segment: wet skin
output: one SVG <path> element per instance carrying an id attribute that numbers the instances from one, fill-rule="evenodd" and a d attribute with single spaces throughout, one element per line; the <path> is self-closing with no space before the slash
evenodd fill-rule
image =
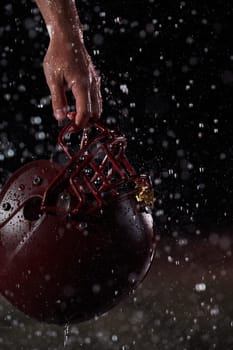
<path id="1" fill-rule="evenodd" d="M 80 22 L 75 2 L 71 0 L 35 0 L 45 21 L 50 37 L 50 41 L 48 49 L 43 62 L 45 77 L 51 93 L 53 112 L 55 117 L 59 122 L 67 117 L 75 119 L 76 125 L 82 128 L 86 126 L 89 121 L 99 119 L 102 111 L 102 101 L 100 89 L 100 79 L 84 44 L 83 37 L 82 26 Z M 67 114 L 68 107 L 66 93 L 67 88 L 71 90 L 76 102 L 76 114 Z"/>

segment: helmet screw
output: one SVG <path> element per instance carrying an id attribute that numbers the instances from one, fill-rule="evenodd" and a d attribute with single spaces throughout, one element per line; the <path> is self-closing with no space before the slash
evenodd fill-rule
<path id="1" fill-rule="evenodd" d="M 33 180 L 33 184 L 37 186 L 41 184 L 42 183 L 42 179 L 41 178 L 37 176 L 37 178 L 36 176 Z"/>
<path id="2" fill-rule="evenodd" d="M 9 211 L 11 207 L 11 206 L 9 202 L 4 202 L 6 203 L 3 203 L 2 207 L 4 211 Z"/>

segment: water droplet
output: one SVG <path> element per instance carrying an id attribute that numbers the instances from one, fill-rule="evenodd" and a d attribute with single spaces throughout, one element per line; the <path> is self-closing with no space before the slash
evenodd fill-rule
<path id="1" fill-rule="evenodd" d="M 129 346 L 127 345 L 122 345 L 120 349 L 121 350 L 129 350 Z"/>
<path id="2" fill-rule="evenodd" d="M 114 334 L 113 334 L 111 338 L 113 342 L 117 342 L 118 340 L 118 336 Z"/>
<path id="3" fill-rule="evenodd" d="M 69 336 L 70 326 L 71 325 L 67 324 L 64 326 L 64 349 L 68 344 L 68 340 Z"/>
<path id="4" fill-rule="evenodd" d="M 38 176 L 35 176 L 33 180 L 33 184 L 37 186 L 41 184 L 42 183 L 42 179 Z"/>
<path id="5" fill-rule="evenodd" d="M 87 228 L 87 223 L 85 222 L 80 222 L 78 226 L 78 227 L 80 231 L 86 230 L 84 229 Z"/>
<path id="6" fill-rule="evenodd" d="M 7 211 L 11 209 L 11 206 L 9 202 L 4 202 L 6 203 L 3 203 L 2 207 L 4 211 Z"/>
<path id="7" fill-rule="evenodd" d="M 48 169 L 46 166 L 44 169 L 43 167 L 41 171 L 43 175 L 45 173 L 49 170 Z"/>
<path id="8" fill-rule="evenodd" d="M 197 283 L 195 286 L 195 290 L 198 292 L 202 292 L 206 291 L 206 284 L 204 283 Z"/>

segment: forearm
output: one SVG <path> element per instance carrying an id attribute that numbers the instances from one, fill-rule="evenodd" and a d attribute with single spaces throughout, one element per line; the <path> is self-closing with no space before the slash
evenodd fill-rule
<path id="1" fill-rule="evenodd" d="M 83 42 L 83 33 L 76 6 L 75 0 L 35 0 L 45 21 L 50 37 L 50 41 L 48 49 L 44 58 L 43 65 L 46 80 L 50 90 L 54 115 L 59 121 L 67 117 L 72 117 L 78 127 L 85 127 L 90 119 L 97 120 L 102 112 L 102 101 L 100 89 L 100 79 L 97 73 Z M 76 112 L 70 116 L 67 114 L 68 108 L 68 103 L 66 95 L 67 88 L 71 90 L 76 102 Z"/>
<path id="2" fill-rule="evenodd" d="M 58 34 L 62 36 L 70 36 L 70 34 L 78 36 L 82 40 L 82 27 L 79 18 L 76 6 L 74 0 L 35 0 L 37 5 L 39 8 L 43 17 L 50 35 L 50 38 L 54 34 Z"/>

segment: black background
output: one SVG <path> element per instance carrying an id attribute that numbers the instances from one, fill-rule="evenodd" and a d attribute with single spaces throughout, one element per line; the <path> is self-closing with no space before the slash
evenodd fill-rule
<path id="1" fill-rule="evenodd" d="M 176 1 L 168 2 L 151 0 L 133 1 L 89 1 L 79 0 L 78 5 L 81 21 L 84 26 L 85 43 L 92 58 L 102 77 L 102 91 L 104 102 L 103 119 L 113 126 L 120 127 L 128 139 L 128 155 L 131 161 L 138 170 L 149 172 L 153 179 L 157 199 L 154 213 L 160 234 L 175 234 L 180 231 L 195 235 L 203 235 L 212 228 L 231 227 L 233 210 L 232 189 L 232 141 L 233 29 L 232 18 L 233 6 L 230 1 L 201 2 L 197 1 Z M 43 74 L 42 63 L 49 41 L 44 23 L 34 1 L 1 1 L 0 8 L 0 98 L 1 102 L 0 129 L 0 182 L 2 186 L 9 175 L 23 164 L 36 158 L 49 158 L 54 151 L 58 126 L 52 115 L 48 88 Z M 42 124 L 33 125 L 33 119 L 36 115 L 42 117 Z M 46 137 L 42 140 L 38 139 L 38 132 L 44 132 Z M 127 85 L 128 94 L 124 93 L 122 86 Z M 73 103 L 70 96 L 71 109 Z"/>

